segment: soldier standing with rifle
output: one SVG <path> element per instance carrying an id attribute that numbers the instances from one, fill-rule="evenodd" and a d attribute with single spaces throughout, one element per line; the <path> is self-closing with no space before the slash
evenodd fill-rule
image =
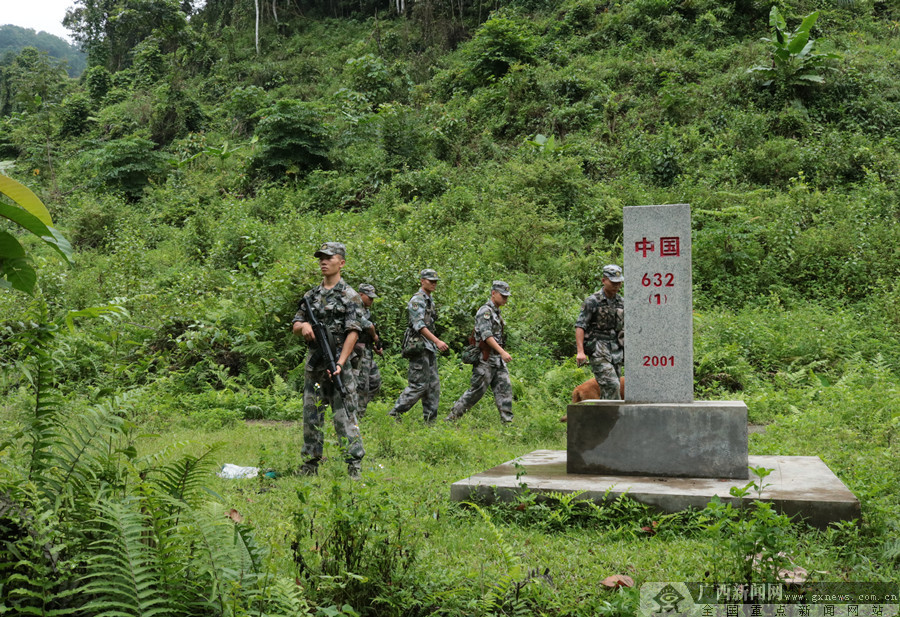
<path id="1" fill-rule="evenodd" d="M 460 418 L 480 400 L 490 385 L 493 392 L 495 404 L 499 412 L 501 420 L 504 424 L 512 423 L 512 391 L 510 377 L 506 365 L 512 358 L 504 348 L 505 340 L 505 324 L 499 311 L 508 301 L 510 293 L 509 285 L 503 281 L 493 281 L 490 298 L 477 312 L 475 318 L 474 339 L 481 351 L 481 355 L 473 365 L 473 370 L 469 389 L 455 402 L 446 420 L 454 421 Z"/>
<path id="2" fill-rule="evenodd" d="M 331 405 L 334 426 L 342 447 L 351 479 L 359 479 L 364 451 L 353 404 L 356 390 L 354 371 L 346 363 L 356 358 L 353 352 L 361 329 L 362 303 L 360 297 L 340 276 L 345 263 L 346 251 L 344 244 L 328 241 L 315 252 L 324 282 L 306 293 L 293 320 L 292 333 L 303 338 L 311 345 L 306 358 L 303 398 L 303 430 L 304 442 L 301 452 L 304 462 L 298 471 L 305 475 L 316 475 L 323 452 L 323 414 L 325 405 Z"/>

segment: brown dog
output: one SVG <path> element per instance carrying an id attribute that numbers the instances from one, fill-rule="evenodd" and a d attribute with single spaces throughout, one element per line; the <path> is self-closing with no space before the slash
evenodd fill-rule
<path id="1" fill-rule="evenodd" d="M 599 385 L 595 378 L 591 378 L 575 388 L 572 393 L 572 402 L 573 404 L 588 400 L 600 399 L 601 394 Z M 624 401 L 625 395 L 624 376 L 620 378 L 620 398 Z M 567 422 L 567 416 L 563 416 L 559 422 Z"/>

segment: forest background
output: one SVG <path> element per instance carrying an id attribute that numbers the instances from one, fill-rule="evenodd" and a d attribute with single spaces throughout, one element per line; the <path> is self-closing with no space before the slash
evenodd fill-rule
<path id="1" fill-rule="evenodd" d="M 33 189 L 73 248 L 73 265 L 5 219 L 0 230 L 4 282 L 29 290 L 0 289 L 1 494 L 0 607 L 22 614 L 123 614 L 458 615 L 521 614 L 571 615 L 634 614 L 642 582 L 739 580 L 896 581 L 900 570 L 900 339 L 900 62 L 900 6 L 889 0 L 563 0 L 458 1 L 240 0 L 75 0 L 65 22 L 88 55 L 88 69 L 76 80 L 50 56 L 30 47 L 0 58 L 0 172 Z M 746 400 L 754 425 L 750 453 L 820 456 L 862 502 L 862 520 L 817 531 L 767 510 L 715 504 L 703 511 L 664 516 L 626 498 L 597 507 L 563 495 L 545 502 L 526 492 L 514 505 L 468 508 L 449 503 L 449 483 L 538 448 L 563 449 L 566 429 L 559 421 L 572 388 L 590 375 L 574 365 L 573 324 L 583 298 L 597 289 L 602 265 L 620 261 L 623 206 L 690 202 L 694 229 L 695 398 Z M 312 252 L 332 239 L 348 245 L 347 281 L 374 284 L 380 294 L 373 311 L 389 347 L 380 363 L 385 385 L 360 425 L 367 451 L 363 482 L 350 485 L 333 443 L 321 478 L 293 478 L 301 438 L 299 394 L 306 347 L 288 332 L 299 296 L 320 279 Z M 501 428 L 488 397 L 456 426 L 423 427 L 415 411 L 398 426 L 384 415 L 405 383 L 406 362 L 399 357 L 405 305 L 424 266 L 438 270 L 439 334 L 452 348 L 441 362 L 443 416 L 468 383 L 469 369 L 456 358 L 494 278 L 508 280 L 514 293 L 506 307 L 516 422 Z M 224 462 L 259 465 L 278 477 L 224 482 L 212 473 Z M 609 590 L 598 581 L 627 574 L 638 586 Z"/>

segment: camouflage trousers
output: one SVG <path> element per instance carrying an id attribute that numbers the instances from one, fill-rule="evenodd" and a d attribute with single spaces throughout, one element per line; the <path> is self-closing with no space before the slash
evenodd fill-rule
<path id="1" fill-rule="evenodd" d="M 608 342 L 604 341 L 598 341 L 594 351 L 590 357 L 590 363 L 592 371 L 600 387 L 601 399 L 620 400 L 620 378 L 622 370 L 622 352 L 616 344 L 617 351 L 612 351 Z"/>
<path id="2" fill-rule="evenodd" d="M 330 380 L 324 369 L 306 368 L 303 396 L 303 436 L 304 440 L 301 454 L 305 462 L 316 464 L 323 454 L 324 435 L 323 430 L 325 406 L 331 405 L 334 428 L 346 461 L 350 464 L 358 465 L 365 453 L 356 417 L 354 405 L 356 388 L 356 378 L 354 370 L 341 371 L 341 378 L 348 392 L 347 396 L 342 396 Z"/>
<path id="3" fill-rule="evenodd" d="M 377 395 L 381 388 L 382 381 L 380 371 L 374 359 L 374 352 L 367 346 L 360 360 L 358 371 L 357 386 L 357 399 L 356 412 L 358 418 L 365 416 L 368 403 Z"/>
<path id="4" fill-rule="evenodd" d="M 440 396 L 440 384 L 436 354 L 427 350 L 419 356 L 410 359 L 408 371 L 408 385 L 400 395 L 389 415 L 397 417 L 408 411 L 422 398 L 423 417 L 426 422 L 433 422 L 437 415 Z"/>
<path id="5" fill-rule="evenodd" d="M 510 422 L 514 419 L 511 412 L 512 404 L 512 390 L 510 378 L 506 365 L 499 356 L 493 355 L 486 361 L 482 360 L 474 365 L 469 389 L 455 402 L 447 419 L 453 420 L 462 416 L 482 398 L 489 385 L 493 393 L 494 401 L 503 422 Z"/>

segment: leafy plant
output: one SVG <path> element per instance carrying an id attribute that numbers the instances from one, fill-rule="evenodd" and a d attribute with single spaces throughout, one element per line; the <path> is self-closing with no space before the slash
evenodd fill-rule
<path id="1" fill-rule="evenodd" d="M 256 152 L 252 155 L 250 163 L 250 173 L 260 179 L 282 180 L 304 176 L 313 169 L 325 166 L 328 162 L 326 142 L 327 132 L 321 117 L 322 110 L 311 104 L 291 99 L 282 99 L 270 107 L 260 111 L 254 116 L 260 118 L 255 133 L 258 143 Z"/>
<path id="2" fill-rule="evenodd" d="M 780 582 L 784 573 L 792 564 L 787 552 L 793 544 L 791 518 L 775 511 L 772 503 L 761 501 L 761 495 L 766 486 L 764 480 L 773 470 L 760 467 L 751 467 L 750 471 L 759 478 L 742 487 L 731 487 L 730 494 L 739 501 L 737 509 L 730 503 L 723 503 L 717 495 L 704 511 L 714 521 L 707 526 L 707 531 L 721 552 L 715 559 L 714 568 L 717 580 Z M 758 497 L 752 502 L 752 507 L 745 507 L 744 501 L 754 490 Z"/>
<path id="3" fill-rule="evenodd" d="M 36 236 L 43 242 L 51 247 L 68 262 L 71 263 L 72 247 L 59 231 L 52 226 L 52 220 L 48 211 L 40 199 L 26 186 L 0 173 L 0 193 L 10 199 L 16 205 L 10 205 L 0 201 L 0 216 L 12 221 L 19 228 Z M 25 249 L 15 236 L 9 232 L 0 230 L 0 288 L 10 288 L 32 293 L 36 280 L 36 274 L 29 260 Z"/>
<path id="4" fill-rule="evenodd" d="M 836 53 L 815 53 L 816 40 L 810 37 L 810 32 L 819 17 L 818 11 L 812 13 L 803 18 L 802 22 L 792 33 L 788 33 L 786 21 L 776 6 L 772 6 L 768 23 L 774 32 L 772 38 L 762 38 L 764 42 L 769 43 L 773 63 L 769 66 L 758 66 L 748 69 L 748 73 L 760 75 L 766 80 L 761 84 L 765 87 L 777 86 L 790 92 L 795 97 L 794 102 L 801 103 L 797 97 L 799 88 L 824 83 L 825 79 L 821 72 L 834 70 L 829 64 L 830 60 L 838 58 Z"/>
<path id="5" fill-rule="evenodd" d="M 138 137 L 130 137 L 110 141 L 89 154 L 96 172 L 95 182 L 110 189 L 121 192 L 131 201 L 137 201 L 142 195 L 145 188 L 152 181 L 164 177 L 164 165 L 168 158 L 156 150 L 154 142 Z"/>
<path id="6" fill-rule="evenodd" d="M 235 512 L 226 517 L 221 506 L 207 504 L 204 483 L 213 464 L 213 446 L 197 456 L 184 455 L 169 461 L 178 444 L 169 450 L 139 457 L 133 425 L 124 419 L 130 397 L 117 397 L 72 414 L 55 393 L 53 347 L 59 324 L 43 324 L 25 328 L 5 344 L 18 346 L 27 354 L 18 367 L 34 388 L 34 403 L 29 421 L 0 447 L 6 453 L 16 454 L 0 463 L 0 605 L 18 614 L 46 615 L 105 614 L 240 614 L 252 608 L 260 614 L 271 601 L 273 577 L 267 566 L 267 552 L 257 544 L 252 531 Z M 70 314 L 68 321 L 99 312 L 88 310 Z"/>
<path id="7" fill-rule="evenodd" d="M 469 60 L 470 71 L 477 85 L 483 85 L 503 77 L 514 63 L 527 63 L 533 60 L 539 40 L 525 23 L 496 14 L 479 28 L 465 52 Z"/>

